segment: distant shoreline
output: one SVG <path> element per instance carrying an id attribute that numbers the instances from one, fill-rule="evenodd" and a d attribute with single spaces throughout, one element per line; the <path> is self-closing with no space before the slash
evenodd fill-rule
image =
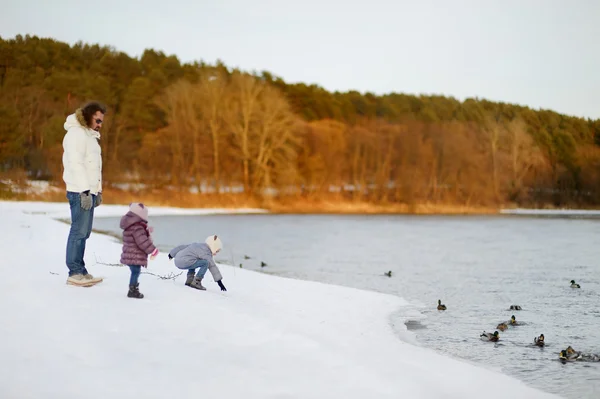
<path id="1" fill-rule="evenodd" d="M 558 218 L 571 218 L 600 219 L 600 210 L 594 209 L 547 209 L 525 208 L 482 208 L 447 205 L 418 205 L 410 209 L 405 205 L 381 206 L 366 204 L 325 202 L 321 204 L 294 204 L 284 205 L 276 204 L 269 206 L 256 206 L 239 204 L 235 207 L 228 204 L 220 204 L 214 201 L 198 206 L 180 206 L 176 202 L 160 203 L 132 197 L 131 201 L 116 203 L 107 200 L 103 205 L 108 205 L 112 208 L 126 208 L 129 202 L 136 200 L 144 201 L 149 207 L 155 208 L 156 216 L 187 216 L 227 214 L 225 215 L 241 214 L 284 215 L 288 214 L 305 215 L 366 215 L 375 216 L 379 215 L 434 216 L 500 216 Z M 29 198 L 10 199 L 0 198 L 0 202 L 11 202 L 50 203 L 58 205 L 66 204 L 66 199 L 52 198 L 45 199 L 37 196 L 28 196 Z M 97 217 L 113 217 L 112 211 L 105 215 L 100 208 Z M 107 207 L 101 207 L 104 211 Z"/>
<path id="2" fill-rule="evenodd" d="M 229 209 L 259 209 L 272 214 L 330 214 L 353 215 L 476 215 L 545 216 L 582 217 L 600 217 L 600 209 L 586 208 L 553 208 L 548 206 L 541 208 L 520 207 L 515 204 L 495 206 L 480 206 L 445 203 L 418 203 L 414 204 L 392 203 L 379 204 L 362 201 L 355 201 L 333 196 L 323 199 L 313 199 L 288 197 L 281 200 L 249 198 L 240 194 L 200 194 L 182 191 L 159 190 L 129 191 L 107 187 L 103 193 L 104 204 L 117 205 L 125 205 L 134 201 L 143 202 L 149 206 L 185 209 L 206 209 L 210 208 Z M 64 188 L 50 185 L 34 185 L 29 182 L 22 188 L 15 187 L 8 190 L 0 191 L 0 201 L 66 202 Z"/>

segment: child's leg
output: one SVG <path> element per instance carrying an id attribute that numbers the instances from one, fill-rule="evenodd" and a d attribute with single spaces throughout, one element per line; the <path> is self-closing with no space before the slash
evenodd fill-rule
<path id="1" fill-rule="evenodd" d="M 130 271 L 131 269 L 131 274 L 129 286 L 129 290 L 127 296 L 131 298 L 135 298 L 140 299 L 145 297 L 139 290 L 139 286 L 138 279 L 141 272 L 141 266 L 137 265 L 129 265 Z"/>
<path id="2" fill-rule="evenodd" d="M 186 284 L 193 288 L 200 290 L 206 290 L 206 288 L 202 286 L 201 281 L 205 274 L 208 269 L 209 264 L 207 260 L 202 259 L 198 259 L 190 268 L 190 270 L 194 270 L 198 267 L 198 271 L 195 278 L 194 278 L 193 274 L 188 274 L 188 281 L 190 281 L 190 284 Z"/>
<path id="3" fill-rule="evenodd" d="M 130 286 L 134 286 L 138 284 L 138 279 L 141 272 L 141 266 L 137 265 L 130 265 L 129 267 L 131 271 L 131 275 L 129 284 Z"/>
<path id="4" fill-rule="evenodd" d="M 193 281 L 195 274 L 195 268 L 192 268 L 188 269 L 186 281 L 185 285 L 189 286 Z"/>
<path id="5" fill-rule="evenodd" d="M 207 260 L 201 259 L 199 259 L 194 265 L 194 267 L 198 268 L 198 271 L 196 275 L 196 278 L 201 279 L 203 278 L 208 269 L 209 264 Z"/>
<path id="6" fill-rule="evenodd" d="M 204 289 L 199 282 L 197 286 L 194 286 L 195 282 L 193 281 L 196 279 L 201 280 L 206 272 L 208 268 L 208 261 L 202 259 L 198 259 L 194 264 L 190 265 L 187 269 L 188 270 L 185 285 L 200 289 Z M 197 274 L 195 275 L 196 269 L 199 269 Z"/>

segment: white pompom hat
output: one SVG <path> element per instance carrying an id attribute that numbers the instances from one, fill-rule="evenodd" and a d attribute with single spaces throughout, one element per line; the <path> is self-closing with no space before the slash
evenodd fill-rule
<path id="1" fill-rule="evenodd" d="M 217 235 L 212 235 L 208 237 L 207 237 L 205 241 L 205 242 L 209 247 L 214 255 L 215 254 L 222 249 L 222 243 L 220 239 Z"/>

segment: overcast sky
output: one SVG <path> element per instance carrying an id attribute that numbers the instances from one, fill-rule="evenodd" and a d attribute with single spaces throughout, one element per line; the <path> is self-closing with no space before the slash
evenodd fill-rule
<path id="1" fill-rule="evenodd" d="M 502 0 L 409 0 L 319 0 L 224 0 L 187 2 L 180 0 L 157 1 L 109 0 L 92 1 L 0 0 L 0 36 L 5 39 L 27 34 L 49 37 L 72 44 L 78 41 L 112 46 L 133 56 L 139 56 L 147 47 L 177 55 L 183 61 L 203 60 L 211 63 L 220 58 L 227 66 L 250 70 L 267 70 L 289 82 L 315 83 L 329 90 L 355 90 L 380 94 L 394 91 L 415 94 L 443 94 L 458 98 L 477 97 L 526 105 L 535 109 L 546 108 L 577 116 L 600 118 L 600 0 Z"/>

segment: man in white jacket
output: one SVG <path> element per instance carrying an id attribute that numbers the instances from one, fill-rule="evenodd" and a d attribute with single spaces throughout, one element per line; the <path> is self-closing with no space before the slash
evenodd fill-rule
<path id="1" fill-rule="evenodd" d="M 71 227 L 67 242 L 66 253 L 66 263 L 70 273 L 66 284 L 81 286 L 90 286 L 101 282 L 102 278 L 95 277 L 88 273 L 85 267 L 84 257 L 86 241 L 90 236 L 93 222 L 94 208 L 100 205 L 102 201 L 102 168 L 101 149 L 98 141 L 106 110 L 104 106 L 96 102 L 90 102 L 67 117 L 64 127 L 67 132 L 63 140 L 63 179 L 66 184 L 67 196 L 70 205 L 71 215 Z"/>

